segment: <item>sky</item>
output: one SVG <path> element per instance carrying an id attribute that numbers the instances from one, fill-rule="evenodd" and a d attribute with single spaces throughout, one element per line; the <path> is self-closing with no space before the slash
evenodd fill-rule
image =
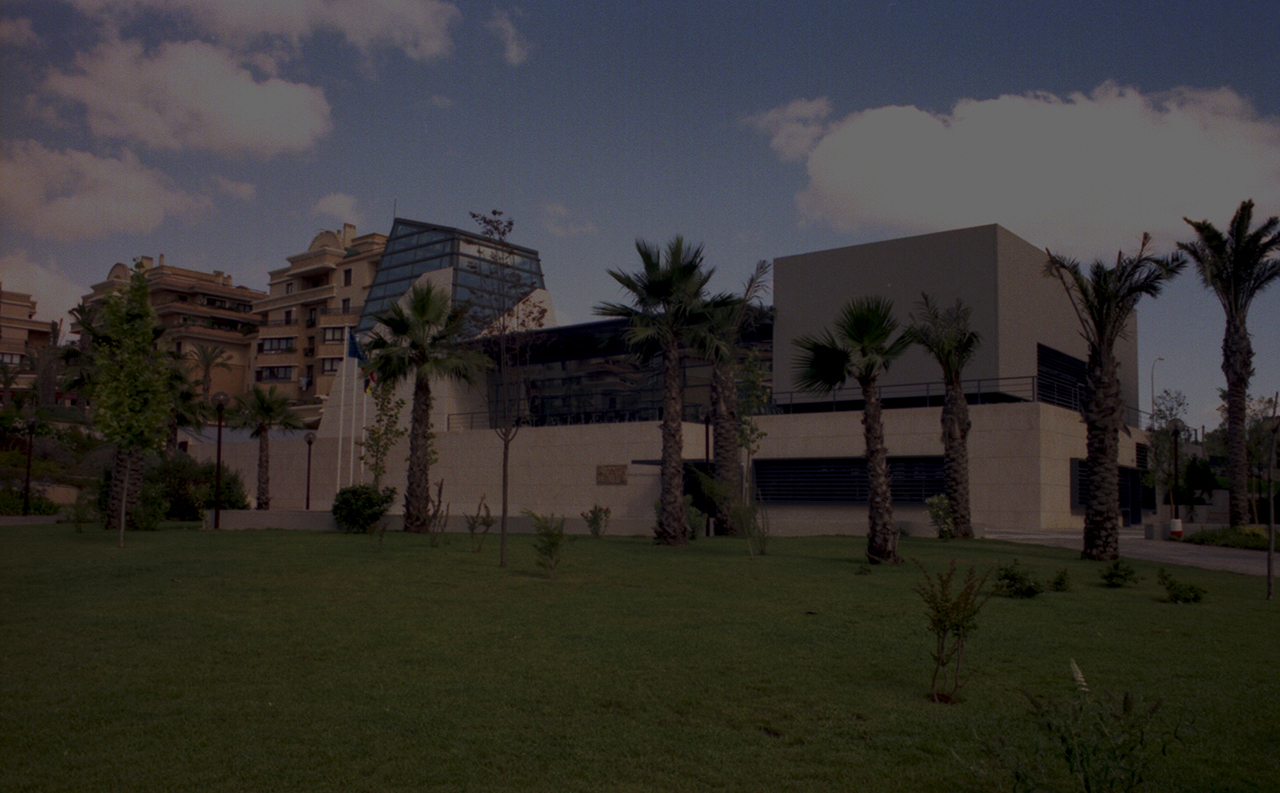
<path id="1" fill-rule="evenodd" d="M 258 289 L 319 231 L 355 222 L 360 232 L 389 233 L 394 216 L 474 230 L 469 213 L 501 209 L 516 221 L 511 241 L 538 250 L 561 324 L 591 320 L 594 305 L 623 298 L 607 271 L 636 269 L 635 239 L 663 243 L 677 233 L 703 245 L 716 290 L 736 289 L 762 259 L 978 224 L 999 223 L 1028 241 L 1086 264 L 1135 250 L 1144 231 L 1163 255 L 1191 236 L 1184 216 L 1225 226 L 1242 199 L 1254 199 L 1259 219 L 1280 213 L 1280 90 L 1274 56 L 1280 4 L 1272 2 L 886 2 L 538 2 L 525 5 L 409 0 L 0 0 L 0 283 L 39 300 L 38 319 L 58 319 L 116 263 L 164 253 L 168 265 L 228 272 L 239 283 Z M 1152 387 L 1185 392 L 1190 426 L 1217 426 L 1223 310 L 1191 271 L 1139 310 L 1139 379 L 1144 410 Z M 1261 295 L 1248 315 L 1256 354 L 1252 394 L 1280 391 L 1280 284 Z"/>

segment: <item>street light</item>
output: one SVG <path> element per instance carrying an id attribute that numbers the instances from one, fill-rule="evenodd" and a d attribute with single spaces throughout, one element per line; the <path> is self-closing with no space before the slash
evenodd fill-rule
<path id="1" fill-rule="evenodd" d="M 307 447 L 307 462 L 306 485 L 305 507 L 306 511 L 310 509 L 310 494 L 311 474 L 312 446 L 316 439 L 316 432 L 307 432 L 304 437 Z"/>
<path id="2" fill-rule="evenodd" d="M 1154 379 L 1155 363 L 1166 360 L 1162 357 L 1159 357 L 1152 361 L 1150 380 L 1151 384 L 1150 396 L 1151 404 L 1152 426 L 1154 427 L 1155 396 Z"/>
<path id="3" fill-rule="evenodd" d="M 217 414 L 217 429 L 215 483 L 215 508 L 214 529 L 220 529 L 220 514 L 222 502 L 221 495 L 222 440 L 222 432 L 224 412 L 230 401 L 230 397 L 227 393 L 220 391 L 214 394 L 213 399 Z"/>
<path id="4" fill-rule="evenodd" d="M 23 502 L 23 516 L 28 516 L 30 513 L 30 500 L 31 478 L 32 456 L 34 441 L 34 435 L 39 422 L 38 418 L 33 415 L 26 420 L 26 427 L 29 435 L 27 451 L 25 484 Z"/>

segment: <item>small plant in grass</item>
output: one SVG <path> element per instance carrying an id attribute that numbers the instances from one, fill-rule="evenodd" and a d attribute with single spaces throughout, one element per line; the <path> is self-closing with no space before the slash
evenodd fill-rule
<path id="1" fill-rule="evenodd" d="M 1070 592 L 1072 587 L 1068 568 L 1063 568 L 1049 581 L 1049 588 L 1055 592 Z"/>
<path id="2" fill-rule="evenodd" d="M 424 529 L 428 536 L 430 547 L 438 547 L 448 523 L 450 506 L 443 501 L 443 490 L 444 480 L 442 479 L 437 482 L 435 497 L 428 499 L 429 503 L 426 512 L 423 516 Z"/>
<path id="3" fill-rule="evenodd" d="M 747 500 L 739 500 L 733 504 L 730 511 L 733 525 L 739 528 L 747 537 L 749 554 L 753 557 L 758 555 L 762 556 L 766 554 L 768 542 L 770 535 L 770 525 L 767 512 L 758 502 Z"/>
<path id="4" fill-rule="evenodd" d="M 1130 564 L 1118 559 L 1100 571 L 1100 576 L 1105 586 L 1111 588 L 1119 588 L 1129 584 L 1136 584 L 1139 579 L 1136 571 Z"/>
<path id="5" fill-rule="evenodd" d="M 1012 564 L 997 566 L 995 574 L 995 592 L 1006 597 L 1028 599 L 1036 596 L 1044 590 L 1044 584 L 1035 578 L 1020 566 L 1016 558 Z"/>
<path id="6" fill-rule="evenodd" d="M 1158 571 L 1157 582 L 1165 588 L 1168 602 L 1176 604 L 1183 603 L 1199 603 L 1207 592 L 1207 590 L 1197 585 L 1177 581 L 1162 567 Z"/>
<path id="7" fill-rule="evenodd" d="M 548 578 L 554 578 L 554 572 L 561 559 L 562 548 L 566 538 L 564 527 L 565 517 L 557 518 L 553 515 L 541 515 L 526 509 L 523 514 L 530 520 L 535 532 L 534 548 L 537 556 L 537 564 L 548 572 Z"/>
<path id="8" fill-rule="evenodd" d="M 380 490 L 371 484 L 360 484 L 341 488 L 335 496 L 331 510 L 334 519 L 342 531 L 357 533 L 371 533 L 390 508 L 395 499 L 396 489 L 388 487 Z"/>
<path id="9" fill-rule="evenodd" d="M 925 500 L 928 517 L 939 539 L 950 539 L 954 537 L 954 521 L 950 503 L 945 494 L 937 494 Z"/>
<path id="10" fill-rule="evenodd" d="M 609 507 L 603 507 L 598 504 L 594 504 L 590 510 L 580 513 L 586 523 L 591 537 L 599 539 L 603 535 L 606 529 L 611 515 L 611 511 Z"/>
<path id="11" fill-rule="evenodd" d="M 484 539 L 496 520 L 492 515 L 489 507 L 485 502 L 485 496 L 482 495 L 477 507 L 477 512 L 473 515 L 464 515 L 471 540 L 472 551 L 477 553 L 481 551 Z M 481 527 L 484 531 L 477 532 Z"/>
<path id="12" fill-rule="evenodd" d="M 959 689 L 968 681 L 962 677 L 962 666 L 968 636 L 977 628 L 976 616 L 990 595 L 982 596 L 982 590 L 991 571 L 979 576 L 971 565 L 964 580 L 955 593 L 952 592 L 957 563 L 952 560 L 946 573 L 937 573 L 931 576 L 919 561 L 913 560 L 925 577 L 924 582 L 913 587 L 926 604 L 930 630 L 935 636 L 935 649 L 930 655 L 936 663 L 931 685 L 931 699 L 935 702 L 954 703 Z"/>
<path id="13" fill-rule="evenodd" d="M 84 526 L 98 518 L 94 507 L 96 500 L 93 495 L 82 489 L 78 493 L 74 502 L 65 506 L 62 511 L 64 521 L 74 524 L 77 533 L 83 532 Z"/>

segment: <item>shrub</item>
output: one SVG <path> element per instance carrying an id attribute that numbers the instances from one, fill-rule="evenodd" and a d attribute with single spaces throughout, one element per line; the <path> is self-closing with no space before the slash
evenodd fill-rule
<path id="1" fill-rule="evenodd" d="M 526 509 L 523 514 L 529 519 L 535 531 L 534 549 L 537 555 L 537 564 L 546 570 L 549 578 L 554 578 L 554 571 L 560 561 L 562 549 L 566 536 L 564 530 L 565 518 L 552 515 L 543 516 Z"/>
<path id="2" fill-rule="evenodd" d="M 1049 583 L 1049 588 L 1055 592 L 1067 592 L 1071 590 L 1070 574 L 1067 568 L 1062 568 Z"/>
<path id="3" fill-rule="evenodd" d="M 580 514 L 586 523 L 590 534 L 594 538 L 600 538 L 604 533 L 606 529 L 611 515 L 611 511 L 609 507 L 602 507 L 595 503 L 592 508 Z"/>
<path id="4" fill-rule="evenodd" d="M 1044 585 L 1018 565 L 1016 558 L 1011 565 L 997 566 L 995 576 L 995 593 L 1008 597 L 1025 599 L 1034 597 L 1044 590 Z"/>
<path id="5" fill-rule="evenodd" d="M 361 484 L 342 488 L 335 496 L 331 512 L 335 521 L 343 531 L 362 533 L 370 532 L 385 515 L 394 501 L 397 490 L 389 487 L 379 490 L 370 484 Z"/>
<path id="6" fill-rule="evenodd" d="M 1207 592 L 1204 588 L 1194 584 L 1183 583 L 1173 579 L 1162 566 L 1158 571 L 1157 580 L 1166 590 L 1168 602 L 1176 604 L 1183 603 L 1199 603 Z"/>
<path id="7" fill-rule="evenodd" d="M 23 508 L 25 485 L 23 481 L 6 487 L 0 487 L 0 515 L 23 515 Z M 29 502 L 29 515 L 38 516 L 56 515 L 59 511 L 59 507 L 42 494 L 33 482 L 30 493 Z"/>
<path id="8" fill-rule="evenodd" d="M 473 552 L 477 553 L 481 551 L 484 539 L 496 520 L 492 515 L 491 510 L 485 502 L 485 496 L 482 495 L 477 507 L 476 515 L 464 515 L 471 540 Z M 483 530 L 477 538 L 477 530 L 483 526 Z"/>
<path id="9" fill-rule="evenodd" d="M 980 596 L 990 571 L 979 578 L 971 565 L 960 589 L 953 594 L 951 590 L 957 563 L 953 559 L 947 572 L 931 576 L 919 561 L 912 560 L 925 576 L 925 582 L 912 588 L 926 603 L 930 631 L 935 635 L 935 650 L 930 654 L 936 663 L 931 686 L 931 699 L 935 702 L 955 703 L 958 689 L 968 680 L 961 678 L 961 668 L 968 635 L 976 628 L 976 616 L 990 595 Z"/>
<path id="10" fill-rule="evenodd" d="M 94 508 L 95 499 L 92 494 L 82 489 L 77 494 L 75 501 L 71 504 L 65 505 L 62 510 L 63 521 L 72 523 L 78 533 L 83 531 L 85 525 L 97 519 L 97 514 Z"/>
<path id="11" fill-rule="evenodd" d="M 756 502 L 740 500 L 731 508 L 732 523 L 747 535 L 748 547 L 750 555 L 765 555 L 770 534 L 770 526 L 767 512 Z"/>
<path id="12" fill-rule="evenodd" d="M 706 513 L 694 506 L 692 494 L 685 494 L 684 500 L 686 515 L 686 528 L 688 532 L 688 540 L 697 540 L 699 530 L 705 527 L 707 518 Z M 653 505 L 655 516 L 655 524 L 661 524 L 662 507 L 661 500 L 656 500 Z"/>
<path id="13" fill-rule="evenodd" d="M 936 494 L 925 501 L 930 522 L 936 532 L 938 539 L 949 539 L 954 538 L 954 519 L 949 501 L 945 494 Z"/>
<path id="14" fill-rule="evenodd" d="M 1100 576 L 1105 586 L 1112 588 L 1119 588 L 1131 583 L 1136 584 L 1139 579 L 1135 569 L 1130 564 L 1118 559 L 1100 571 Z"/>
<path id="15" fill-rule="evenodd" d="M 1217 529 L 1206 529 L 1184 538 L 1183 541 L 1195 544 L 1242 548 L 1257 550 L 1266 550 L 1267 546 L 1266 533 L 1259 527 L 1222 527 Z"/>
<path id="16" fill-rule="evenodd" d="M 169 505 L 163 517 L 170 520 L 187 521 L 201 520 L 204 510 L 219 508 L 215 501 L 216 462 L 199 462 L 185 453 L 179 453 L 168 457 L 158 457 L 151 460 L 144 473 L 144 487 L 151 486 Z M 221 479 L 221 509 L 248 509 L 248 504 L 242 477 L 223 463 Z"/>

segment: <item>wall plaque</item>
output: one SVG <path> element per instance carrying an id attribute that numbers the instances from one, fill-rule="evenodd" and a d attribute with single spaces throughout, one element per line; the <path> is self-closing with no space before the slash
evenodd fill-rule
<path id="1" fill-rule="evenodd" d="M 597 485 L 625 485 L 627 482 L 627 465 L 597 465 Z"/>

